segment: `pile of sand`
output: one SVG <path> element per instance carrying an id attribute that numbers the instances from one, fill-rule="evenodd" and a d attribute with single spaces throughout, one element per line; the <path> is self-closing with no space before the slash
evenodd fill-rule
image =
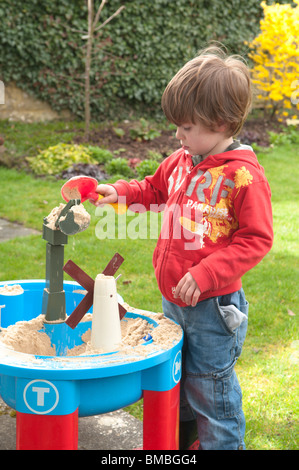
<path id="1" fill-rule="evenodd" d="M 9 326 L 5 330 L 4 328 L 2 334 L 0 337 L 1 341 L 10 348 L 16 351 L 30 354 L 39 355 L 54 356 L 56 355 L 55 348 L 51 346 L 50 337 L 44 332 L 39 332 L 43 327 L 44 315 L 40 315 L 36 318 L 29 321 L 21 321 Z"/>
<path id="2" fill-rule="evenodd" d="M 80 227 L 80 231 L 85 230 L 89 226 L 90 222 L 90 214 L 86 210 L 82 204 L 72 206 L 69 210 L 74 213 L 74 222 Z M 55 225 L 57 219 L 64 208 L 66 204 L 60 203 L 60 205 L 54 208 L 46 218 L 47 220 L 47 227 L 53 230 L 59 230 Z M 66 216 L 60 218 L 60 221 L 65 220 Z"/>
<path id="3" fill-rule="evenodd" d="M 5 284 L 4 286 L 0 287 L 0 295 L 18 295 L 23 293 L 24 292 L 23 288 L 19 285 L 18 284 L 8 285 Z"/>
<path id="4" fill-rule="evenodd" d="M 135 348 L 140 345 L 144 343 L 144 338 L 148 333 L 152 334 L 153 325 L 148 322 L 144 319 L 140 318 L 132 319 L 134 318 L 124 318 L 120 321 L 121 331 L 121 335 L 122 339 L 121 343 L 117 349 L 119 351 L 129 353 L 129 350 Z M 92 346 L 91 341 L 91 329 L 88 329 L 81 337 L 83 344 L 80 345 L 68 350 L 68 356 L 72 356 L 97 354 L 101 354 L 107 352 L 103 349 L 96 349 Z M 88 317 L 83 319 L 83 321 L 87 321 L 90 319 L 88 314 Z"/>

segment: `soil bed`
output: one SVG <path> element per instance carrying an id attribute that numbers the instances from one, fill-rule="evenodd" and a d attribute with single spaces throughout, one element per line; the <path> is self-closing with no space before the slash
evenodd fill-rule
<path id="1" fill-rule="evenodd" d="M 78 144 L 87 143 L 101 147 L 105 147 L 113 153 L 114 152 L 125 158 L 140 158 L 141 160 L 149 158 L 149 151 L 160 153 L 164 159 L 181 146 L 176 138 L 174 130 L 165 130 L 161 131 L 161 135 L 151 140 L 136 141 L 131 138 L 129 133 L 133 125 L 132 123 L 121 123 L 117 126 L 125 132 L 121 138 L 117 136 L 113 127 L 109 126 L 92 130 L 87 142 L 85 138 L 83 130 L 79 130 L 73 141 Z M 269 138 L 268 131 L 274 131 L 279 132 L 280 128 L 278 123 L 274 122 L 270 122 L 262 118 L 252 120 L 246 122 L 238 138 L 243 143 L 249 145 L 253 143 L 266 147 L 269 146 Z"/>
<path id="2" fill-rule="evenodd" d="M 90 133 L 88 141 L 86 141 L 83 130 L 79 130 L 77 135 L 72 141 L 78 144 L 88 144 L 106 148 L 113 153 L 116 152 L 119 156 L 130 159 L 131 158 L 138 158 L 142 160 L 149 158 L 149 151 L 160 153 L 164 159 L 179 147 L 179 143 L 175 136 L 175 132 L 170 130 L 162 130 L 160 136 L 150 140 L 133 140 L 130 135 L 130 130 L 135 125 L 131 123 L 120 123 L 117 127 L 123 130 L 124 136 L 118 137 L 112 125 L 110 126 L 92 130 Z"/>

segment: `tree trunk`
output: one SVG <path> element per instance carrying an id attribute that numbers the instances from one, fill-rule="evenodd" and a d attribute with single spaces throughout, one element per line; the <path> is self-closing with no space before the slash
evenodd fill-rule
<path id="1" fill-rule="evenodd" d="M 89 136 L 90 128 L 90 75 L 91 59 L 93 36 L 93 0 L 88 0 L 88 28 L 87 49 L 86 53 L 85 74 L 85 139 L 87 140 Z"/>

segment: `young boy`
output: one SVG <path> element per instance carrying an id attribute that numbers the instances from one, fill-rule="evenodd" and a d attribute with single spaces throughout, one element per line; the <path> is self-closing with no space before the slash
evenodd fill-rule
<path id="1" fill-rule="evenodd" d="M 245 418 L 242 409 L 242 393 L 233 367 L 241 353 L 247 327 L 248 305 L 242 288 L 241 277 L 261 260 L 271 248 L 273 238 L 270 190 L 264 172 L 251 148 L 232 139 L 240 132 L 251 105 L 251 85 L 248 69 L 240 58 L 226 55 L 220 48 L 210 47 L 186 64 L 169 83 L 162 96 L 162 107 L 167 119 L 177 126 L 177 135 L 182 147 L 161 163 L 155 174 L 140 181 L 119 181 L 113 185 L 99 185 L 97 191 L 104 196 L 100 204 L 117 202 L 120 196 L 125 197 L 127 205 L 140 202 L 147 210 L 165 207 L 162 229 L 153 258 L 156 277 L 163 296 L 163 310 L 165 315 L 180 324 L 184 332 L 183 363 L 183 377 L 181 383 L 180 448 L 188 448 L 192 440 L 192 432 L 197 428 L 200 449 L 215 450 L 244 449 Z"/>

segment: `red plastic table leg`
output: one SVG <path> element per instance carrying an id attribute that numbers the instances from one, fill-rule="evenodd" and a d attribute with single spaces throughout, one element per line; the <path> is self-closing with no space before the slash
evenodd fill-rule
<path id="1" fill-rule="evenodd" d="M 143 450 L 179 450 L 179 419 L 180 383 L 170 390 L 161 392 L 144 390 L 143 395 Z"/>
<path id="2" fill-rule="evenodd" d="M 17 412 L 16 420 L 16 446 L 17 450 L 77 450 L 78 446 L 78 409 L 74 413 L 67 415 L 49 415 L 29 414 Z"/>

